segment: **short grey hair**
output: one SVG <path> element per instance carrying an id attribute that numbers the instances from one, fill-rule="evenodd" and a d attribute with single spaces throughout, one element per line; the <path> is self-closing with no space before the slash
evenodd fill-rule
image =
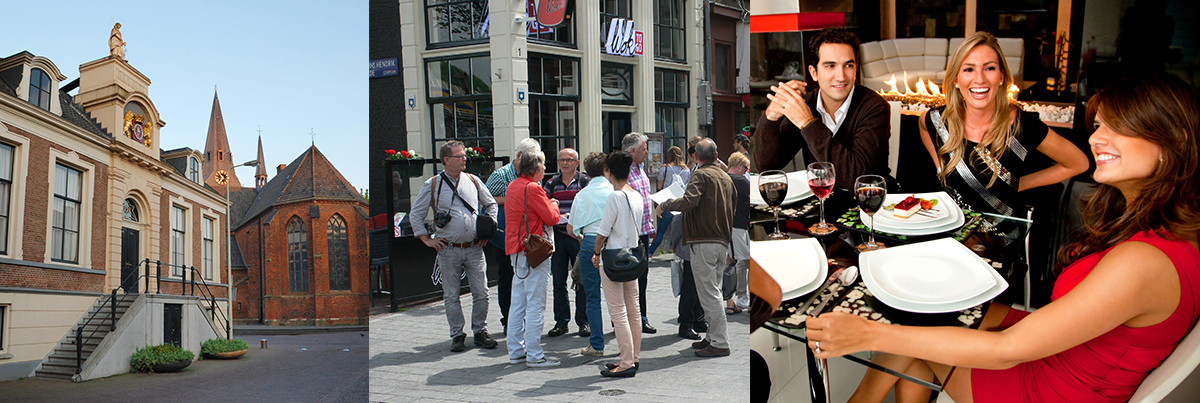
<path id="1" fill-rule="evenodd" d="M 544 167 L 545 159 L 544 153 L 538 149 L 533 149 L 535 150 L 522 152 L 517 166 L 518 170 L 518 176 L 522 176 L 531 177 L 538 172 L 539 168 Z"/>
<path id="2" fill-rule="evenodd" d="M 540 144 L 537 140 L 530 138 L 525 138 L 519 142 L 515 148 L 515 154 L 519 154 L 534 150 L 540 150 Z"/>
<path id="3" fill-rule="evenodd" d="M 717 145 L 710 139 L 706 138 L 697 143 L 695 147 L 697 159 L 702 162 L 711 162 L 717 160 Z"/>
<path id="4" fill-rule="evenodd" d="M 631 132 L 624 136 L 621 145 L 622 151 L 631 152 L 640 145 L 648 140 L 648 136 L 645 135 L 639 132 Z"/>

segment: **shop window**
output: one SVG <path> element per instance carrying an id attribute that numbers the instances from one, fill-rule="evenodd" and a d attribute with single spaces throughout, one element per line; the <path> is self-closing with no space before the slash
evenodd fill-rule
<path id="1" fill-rule="evenodd" d="M 688 72 L 666 69 L 655 69 L 655 131 L 663 133 L 664 139 L 664 148 L 677 145 L 686 150 L 687 132 L 687 120 L 686 116 L 689 105 Z"/>
<path id="2" fill-rule="evenodd" d="M 530 117 L 530 137 L 540 142 L 541 149 L 545 151 L 547 172 L 557 171 L 557 151 L 566 147 L 578 149 L 578 104 L 580 100 L 578 84 L 579 59 L 537 54 L 531 54 L 529 59 Z"/>
<path id="3" fill-rule="evenodd" d="M 56 164 L 51 241 L 51 259 L 57 262 L 78 263 L 79 257 L 79 242 L 82 183 L 82 172 L 61 164 Z"/>
<path id="4" fill-rule="evenodd" d="M 309 291 L 308 280 L 308 266 L 307 233 L 303 221 L 298 217 L 294 216 L 289 222 L 287 229 L 288 260 L 289 276 L 289 291 L 295 293 L 306 293 Z"/>
<path id="5" fill-rule="evenodd" d="M 469 147 L 481 147 L 486 155 L 494 155 L 494 126 L 489 55 L 485 53 L 426 60 L 426 72 L 428 79 L 428 101 L 430 105 L 433 140 L 433 152 L 429 155 L 435 155 L 442 143 L 452 140 L 459 140 Z"/>
<path id="6" fill-rule="evenodd" d="M 427 40 L 431 47 L 450 46 L 478 43 L 486 43 L 489 36 L 486 26 L 488 22 L 488 0 L 426 0 L 426 16 Z"/>
<path id="7" fill-rule="evenodd" d="M 327 235 L 329 262 L 330 290 L 350 290 L 350 266 L 348 236 L 345 220 L 339 215 L 335 214 L 329 221 L 327 227 Z"/>
<path id="8" fill-rule="evenodd" d="M 683 0 L 662 0 L 655 1 L 654 22 L 656 47 L 655 48 L 655 57 L 676 61 L 684 62 L 686 58 L 685 40 L 686 40 L 684 20 L 685 11 Z"/>
<path id="9" fill-rule="evenodd" d="M 50 110 L 51 92 L 53 89 L 52 82 L 48 74 L 41 69 L 37 68 L 31 69 L 30 86 L 28 93 L 28 101 L 42 109 L 46 110 Z"/>
<path id="10" fill-rule="evenodd" d="M 608 32 L 611 20 L 615 18 L 628 19 L 632 19 L 631 4 L 631 0 L 600 0 L 600 7 L 601 44 L 608 40 Z M 605 48 L 601 47 L 601 52 L 606 52 Z"/>

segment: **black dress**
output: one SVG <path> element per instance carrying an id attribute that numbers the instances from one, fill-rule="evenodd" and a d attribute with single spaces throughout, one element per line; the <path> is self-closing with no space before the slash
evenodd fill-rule
<path id="1" fill-rule="evenodd" d="M 1020 177 L 1043 168 L 1027 162 L 1046 137 L 1049 130 L 1036 113 L 1018 111 L 1016 122 L 1017 132 L 1000 158 L 996 167 L 1002 173 L 991 187 L 987 187 L 993 171 L 984 160 L 989 159 L 984 148 L 970 154 L 970 160 L 965 159 L 957 166 L 946 166 L 946 160 L 941 161 L 943 168 L 952 170 L 946 177 L 945 189 L 964 209 L 1024 218 L 1027 210 L 1025 199 L 1018 191 Z M 925 123 L 936 151 L 942 146 L 948 133 L 940 120 L 945 107 L 941 106 L 926 114 Z M 976 142 L 966 141 L 966 151 L 976 148 Z M 986 157 L 980 157 L 981 150 Z"/>

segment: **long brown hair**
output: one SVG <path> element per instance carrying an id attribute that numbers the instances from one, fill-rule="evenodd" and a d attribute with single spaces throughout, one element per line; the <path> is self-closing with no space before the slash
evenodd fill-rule
<path id="1" fill-rule="evenodd" d="M 673 166 L 685 166 L 686 161 L 683 153 L 681 149 L 677 146 L 671 146 L 667 152 L 667 157 L 668 165 Z"/>
<path id="2" fill-rule="evenodd" d="M 1008 90 L 1013 82 L 1011 72 L 997 39 L 988 32 L 978 31 L 964 39 L 948 60 L 943 86 L 946 97 L 946 107 L 942 118 L 949 132 L 948 140 L 937 150 L 943 163 L 939 178 L 944 185 L 947 176 L 964 156 L 968 158 L 977 157 L 974 149 L 968 150 L 966 146 L 964 122 L 965 100 L 953 85 L 969 52 L 978 46 L 988 46 L 996 52 L 1002 71 L 1003 80 L 998 89 L 993 89 L 992 95 L 995 107 L 991 115 L 990 122 L 978 146 L 988 149 L 995 160 L 999 160 L 1007 149 L 1010 139 L 1020 130 L 1014 118 L 1017 107 L 1008 97 Z M 992 170 L 987 187 L 991 187 L 999 176 L 999 172 Z"/>
<path id="3" fill-rule="evenodd" d="M 1058 252 L 1059 269 L 1081 258 L 1106 249 L 1128 239 L 1139 232 L 1151 230 L 1164 237 L 1195 241 L 1200 230 L 1200 184 L 1195 177 L 1200 154 L 1197 137 L 1200 132 L 1200 96 L 1192 85 L 1168 73 L 1152 73 L 1143 77 L 1123 79 L 1115 82 L 1096 94 L 1088 104 L 1086 118 L 1087 126 L 1092 128 L 1097 115 L 1115 132 L 1123 136 L 1144 139 L 1162 148 L 1161 160 L 1154 172 L 1142 181 L 1133 201 L 1128 206 L 1125 196 L 1114 186 L 1100 184 L 1087 201 L 1084 210 L 1084 226 L 1076 241 L 1064 245 Z"/>

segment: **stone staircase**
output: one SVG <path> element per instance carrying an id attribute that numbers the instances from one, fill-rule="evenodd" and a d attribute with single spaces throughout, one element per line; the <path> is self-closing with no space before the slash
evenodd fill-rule
<path id="1" fill-rule="evenodd" d="M 75 374 L 78 363 L 76 353 L 76 330 L 95 314 L 95 316 L 88 325 L 83 327 L 83 337 L 85 341 L 82 350 L 83 362 L 86 362 L 95 350 L 108 334 L 114 322 L 120 320 L 123 315 L 137 299 L 138 294 L 118 294 L 115 315 L 111 320 L 109 314 L 112 309 L 108 294 L 98 298 L 93 305 L 67 333 L 44 360 L 35 372 L 36 377 L 43 378 L 65 380 L 71 380 Z"/>

